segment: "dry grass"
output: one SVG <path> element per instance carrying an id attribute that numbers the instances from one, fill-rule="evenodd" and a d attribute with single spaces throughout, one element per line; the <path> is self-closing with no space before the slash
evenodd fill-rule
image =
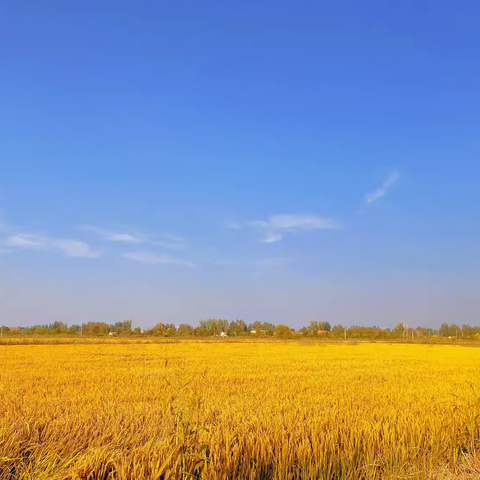
<path id="1" fill-rule="evenodd" d="M 480 436 L 480 401 L 474 386 L 480 383 L 480 350 L 453 346 L 400 345 L 374 344 L 344 345 L 284 343 L 219 343 L 185 342 L 156 344 L 112 343 L 106 344 L 34 345 L 0 345 L 0 478 L 42 480 L 93 479 L 174 479 L 181 478 L 226 479 L 415 479 L 480 478 L 475 456 Z"/>

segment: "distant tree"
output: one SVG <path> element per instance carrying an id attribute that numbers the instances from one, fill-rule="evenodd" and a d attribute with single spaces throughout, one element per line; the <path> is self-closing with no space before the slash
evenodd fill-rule
<path id="1" fill-rule="evenodd" d="M 386 332 L 377 326 L 370 327 L 360 326 L 352 326 L 347 329 L 347 334 L 348 338 L 357 339 L 377 339 L 386 337 Z"/>
<path id="2" fill-rule="evenodd" d="M 124 320 L 111 325 L 110 326 L 110 331 L 115 332 L 118 334 L 122 334 L 131 332 L 132 328 L 132 321 L 130 320 Z"/>
<path id="3" fill-rule="evenodd" d="M 339 338 L 341 337 L 343 338 L 345 334 L 345 327 L 341 325 L 335 325 L 331 330 L 331 336 Z"/>
<path id="4" fill-rule="evenodd" d="M 171 327 L 169 327 L 166 331 L 166 333 L 165 333 L 167 337 L 174 337 L 176 334 L 176 329 Z"/>
<path id="5" fill-rule="evenodd" d="M 218 335 L 222 332 L 227 332 L 229 328 L 229 324 L 228 320 L 222 319 L 215 319 L 211 318 L 206 320 L 199 320 L 199 328 L 204 330 L 205 334 L 200 336 L 207 336 Z"/>
<path id="6" fill-rule="evenodd" d="M 439 336 L 446 337 L 452 336 L 450 334 L 450 329 L 448 323 L 442 323 L 440 328 L 438 332 L 439 334 Z"/>
<path id="7" fill-rule="evenodd" d="M 311 321 L 308 327 L 307 328 L 308 333 L 313 336 L 316 336 L 319 329 L 319 326 L 317 321 Z"/>
<path id="8" fill-rule="evenodd" d="M 275 326 L 271 323 L 267 322 L 263 322 L 261 328 L 261 330 L 263 330 L 266 332 L 271 331 L 272 333 L 275 329 Z"/>
<path id="9" fill-rule="evenodd" d="M 200 326 L 193 328 L 193 332 L 194 336 L 199 337 L 205 337 L 206 335 L 206 329 L 205 329 Z"/>
<path id="10" fill-rule="evenodd" d="M 395 325 L 392 332 L 393 332 L 394 336 L 398 336 L 402 337 L 404 335 L 406 328 L 405 324 L 403 322 L 399 322 L 399 323 Z"/>
<path id="11" fill-rule="evenodd" d="M 247 326 L 245 322 L 240 319 L 235 320 L 237 321 L 230 322 L 228 329 L 228 334 L 234 336 L 245 334 L 246 334 L 247 330 Z"/>
<path id="12" fill-rule="evenodd" d="M 253 323 L 249 324 L 247 330 L 249 333 L 253 331 L 255 331 L 258 336 L 261 332 L 262 328 L 262 323 L 259 321 L 254 321 Z"/>
<path id="13" fill-rule="evenodd" d="M 311 334 L 308 328 L 309 327 L 302 327 L 302 328 L 298 330 L 298 333 L 304 337 L 312 336 L 311 335 Z"/>
<path id="14" fill-rule="evenodd" d="M 330 332 L 331 330 L 331 326 L 329 322 L 319 322 L 318 325 L 318 330 L 324 330 Z"/>
<path id="15" fill-rule="evenodd" d="M 177 330 L 177 335 L 180 336 L 189 336 L 193 335 L 193 330 L 194 330 L 192 326 L 188 324 L 180 324 Z"/>
<path id="16" fill-rule="evenodd" d="M 162 322 L 158 322 L 151 330 L 151 334 L 155 336 L 164 336 L 165 334 L 165 326 Z"/>
<path id="17" fill-rule="evenodd" d="M 87 323 L 82 325 L 83 335 L 106 335 L 110 332 L 109 326 L 108 324 L 101 322 L 89 322 Z"/>
<path id="18" fill-rule="evenodd" d="M 279 338 L 291 338 L 293 335 L 292 331 L 289 326 L 283 325 L 278 325 L 275 329 L 276 336 Z"/>
<path id="19" fill-rule="evenodd" d="M 455 324 L 452 324 L 449 326 L 450 336 L 458 338 L 461 338 L 462 336 L 462 331 L 461 327 Z"/>
<path id="20" fill-rule="evenodd" d="M 67 333 L 67 334 L 72 335 L 77 335 L 80 333 L 81 329 L 82 328 L 78 325 L 72 325 L 68 328 Z"/>
<path id="21" fill-rule="evenodd" d="M 29 335 L 45 335 L 49 333 L 50 333 L 50 331 L 47 325 L 34 325 L 34 326 L 27 329 L 23 332 Z"/>
<path id="22" fill-rule="evenodd" d="M 67 324 L 63 322 L 56 321 L 51 324 L 47 326 L 47 328 L 49 332 L 47 333 L 55 334 L 59 334 L 66 333 L 68 329 L 68 325 Z"/>
<path id="23" fill-rule="evenodd" d="M 463 324 L 462 327 L 463 336 L 468 338 L 473 337 L 480 334 L 480 327 L 478 326 L 472 326 L 467 324 Z"/>

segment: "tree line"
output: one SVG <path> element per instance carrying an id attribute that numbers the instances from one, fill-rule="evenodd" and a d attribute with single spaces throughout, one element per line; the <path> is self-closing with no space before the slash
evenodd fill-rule
<path id="1" fill-rule="evenodd" d="M 286 325 L 277 325 L 267 322 L 255 321 L 249 324 L 240 319 L 232 321 L 214 318 L 199 321 L 196 327 L 183 323 L 179 325 L 160 322 L 150 329 L 143 330 L 139 327 L 133 327 L 132 320 L 124 320 L 110 325 L 103 322 L 90 322 L 70 326 L 63 322 L 56 322 L 24 328 L 0 326 L 1 335 L 81 335 L 86 336 L 129 335 L 165 337 L 203 337 L 226 336 L 232 337 L 243 336 L 289 338 L 321 338 L 387 340 L 391 339 L 414 340 L 430 338 L 480 339 L 480 326 L 462 325 L 444 323 L 437 329 L 422 327 L 411 328 L 402 322 L 397 324 L 392 328 L 382 328 L 378 326 L 349 326 L 337 325 L 331 326 L 329 322 L 321 321 L 311 321 L 308 326 L 295 330 Z"/>

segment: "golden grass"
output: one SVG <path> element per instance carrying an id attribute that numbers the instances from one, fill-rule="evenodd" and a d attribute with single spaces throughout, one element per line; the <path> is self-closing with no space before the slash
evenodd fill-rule
<path id="1" fill-rule="evenodd" d="M 41 480 L 94 479 L 171 479 L 184 478 L 221 479 L 405 479 L 480 478 L 474 458 L 480 437 L 480 397 L 473 386 L 480 383 L 480 349 L 452 346 L 367 344 L 349 345 L 287 342 L 213 343 L 187 342 L 152 344 L 125 343 L 54 345 L 0 345 L 0 478 Z"/>

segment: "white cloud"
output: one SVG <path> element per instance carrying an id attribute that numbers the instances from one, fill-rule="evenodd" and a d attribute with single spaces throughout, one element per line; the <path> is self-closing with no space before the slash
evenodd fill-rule
<path id="1" fill-rule="evenodd" d="M 249 222 L 245 225 L 235 224 L 236 229 L 244 227 L 254 228 L 262 231 L 263 235 L 260 241 L 262 243 L 273 243 L 281 241 L 285 233 L 316 230 L 321 229 L 336 229 L 342 227 L 338 223 L 330 219 L 313 215 L 299 214 L 283 214 L 271 216 L 266 220 L 260 220 Z"/>
<path id="2" fill-rule="evenodd" d="M 69 239 L 57 239 L 45 236 L 34 234 L 17 234 L 7 238 L 5 243 L 7 247 L 34 249 L 35 250 L 58 251 L 69 257 L 80 257 L 91 258 L 100 256 L 101 254 L 92 250 L 90 246 L 86 243 L 81 241 Z"/>
<path id="3" fill-rule="evenodd" d="M 180 249 L 185 249 L 186 245 L 184 239 L 178 236 L 164 233 L 156 236 L 124 233 L 118 233 L 111 230 L 89 225 L 84 225 L 79 227 L 81 230 L 92 233 L 103 241 L 123 243 L 134 244 L 148 244 L 155 247 L 175 250 Z"/>
<path id="4" fill-rule="evenodd" d="M 45 247 L 48 242 L 47 238 L 39 235 L 31 234 L 18 234 L 7 238 L 6 243 L 7 246 L 16 247 L 37 248 L 41 248 Z"/>
<path id="5" fill-rule="evenodd" d="M 169 234 L 161 234 L 157 236 L 160 239 L 149 239 L 147 243 L 150 243 L 152 246 L 174 250 L 182 250 L 187 249 L 187 245 L 184 239 L 181 237 Z"/>
<path id="6" fill-rule="evenodd" d="M 144 241 L 140 238 L 127 233 L 118 233 L 105 229 L 90 225 L 84 225 L 80 227 L 83 231 L 88 231 L 93 233 L 103 240 L 107 241 L 118 242 L 130 243 L 134 244 L 138 244 Z"/>
<path id="7" fill-rule="evenodd" d="M 153 252 L 137 251 L 139 252 L 129 252 L 122 255 L 125 258 L 139 262 L 147 264 L 174 264 L 181 265 L 189 267 L 195 267 L 194 263 L 183 259 L 162 254 L 158 254 Z"/>
<path id="8" fill-rule="evenodd" d="M 400 177 L 399 171 L 393 171 L 384 181 L 380 187 L 376 190 L 366 195 L 365 201 L 367 205 L 371 205 L 379 200 L 386 195 L 395 184 L 396 184 Z"/>
<path id="9" fill-rule="evenodd" d="M 108 239 L 108 240 L 116 242 L 139 243 L 141 243 L 141 240 L 129 234 L 119 234 L 113 233 Z"/>
<path id="10" fill-rule="evenodd" d="M 269 232 L 259 241 L 262 243 L 274 243 L 282 240 L 282 234 L 273 232 Z"/>
<path id="11" fill-rule="evenodd" d="M 87 243 L 80 241 L 74 240 L 61 239 L 52 241 L 52 247 L 61 250 L 66 256 L 71 257 L 80 257 L 91 258 L 101 256 L 100 252 L 92 251 L 91 247 Z"/>

